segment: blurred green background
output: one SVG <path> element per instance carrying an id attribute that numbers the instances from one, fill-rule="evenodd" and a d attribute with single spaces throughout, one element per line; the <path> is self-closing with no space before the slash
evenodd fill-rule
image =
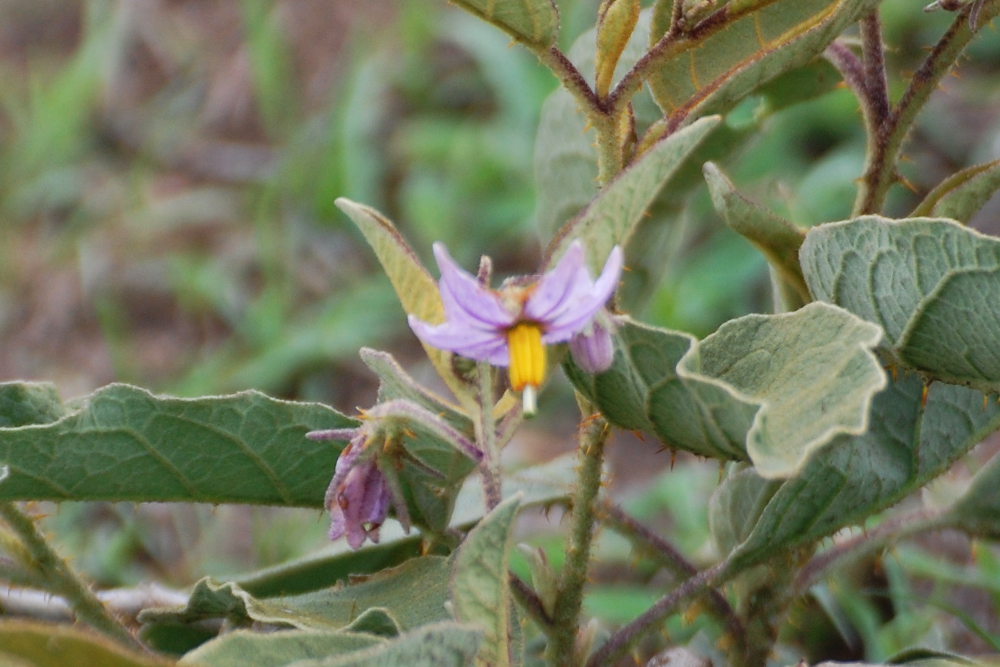
<path id="1" fill-rule="evenodd" d="M 502 33 L 440 0 L 144 0 L 1 0 L 0 5 L 0 380 L 49 380 L 69 398 L 116 380 L 187 396 L 255 388 L 278 396 L 329 402 L 348 412 L 374 401 L 375 384 L 356 356 L 362 344 L 390 350 L 419 377 L 427 367 L 374 257 L 332 201 L 341 195 L 375 206 L 393 219 L 426 260 L 433 240 L 445 240 L 459 261 L 471 267 L 482 252 L 493 256 L 497 275 L 533 271 L 543 242 L 535 232 L 532 158 L 540 106 L 557 81 Z M 183 586 L 206 572 L 220 573 L 286 560 L 321 544 L 326 520 L 308 513 L 236 508 L 68 505 L 49 522 L 79 562 L 102 585 L 131 584 L 148 577 Z M 753 97 L 728 115 L 731 126 L 759 126 L 759 136 L 721 165 L 744 191 L 803 225 L 844 218 L 849 214 L 865 149 L 857 103 L 845 88 L 762 119 Z M 883 658 L 931 628 L 954 628 L 997 650 L 1000 635 L 949 602 L 913 607 L 915 581 L 936 591 L 963 567 L 985 611 L 997 615 L 999 562 L 991 549 L 966 545 L 957 565 L 901 550 L 882 570 L 882 579 L 845 583 L 819 597 L 852 656 Z M 653 323 L 705 335 L 729 318 L 769 308 L 766 266 L 749 244 L 724 228 L 699 187 L 675 225 L 682 226 L 663 281 L 639 314 Z M 894 188 L 890 212 L 902 216 L 941 179 L 963 166 L 995 159 L 1000 151 L 999 39 L 990 27 L 930 104 L 910 138 L 902 173 L 910 188 Z M 626 461 L 616 489 L 698 558 L 711 556 L 702 515 L 716 472 L 633 483 Z M 946 12 L 924 13 L 914 0 L 887 0 L 882 6 L 895 94 L 952 17 Z M 591 600 L 592 611 L 617 622 L 623 610 L 649 603 L 649 582 L 613 582 Z M 563 47 L 592 25 L 598 0 L 560 0 Z M 996 201 L 973 224 L 988 231 L 1000 232 Z M 611 544 L 610 557 L 628 559 Z"/>

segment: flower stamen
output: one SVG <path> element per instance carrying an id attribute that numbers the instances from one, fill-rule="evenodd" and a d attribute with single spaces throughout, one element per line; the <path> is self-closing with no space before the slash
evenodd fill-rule
<path id="1" fill-rule="evenodd" d="M 544 383 L 547 369 L 546 352 L 545 346 L 542 341 L 542 328 L 534 322 L 520 322 L 508 331 L 508 344 L 510 352 L 509 372 L 511 385 L 514 390 L 519 392 L 524 391 L 527 386 L 536 389 Z"/>

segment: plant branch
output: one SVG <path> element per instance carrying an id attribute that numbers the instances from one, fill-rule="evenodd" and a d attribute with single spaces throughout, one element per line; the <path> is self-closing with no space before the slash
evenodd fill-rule
<path id="1" fill-rule="evenodd" d="M 679 578 L 686 578 L 696 575 L 697 569 L 675 547 L 616 505 L 610 502 L 602 502 L 599 507 L 599 511 L 608 525 L 638 546 L 643 548 Z M 744 654 L 746 647 L 746 632 L 742 621 L 725 597 L 718 590 L 710 589 L 706 595 L 711 611 L 716 617 L 724 622 L 734 642 L 733 653 Z"/>
<path id="2" fill-rule="evenodd" d="M 882 549 L 888 544 L 918 533 L 949 527 L 947 516 L 929 511 L 921 511 L 888 520 L 871 530 L 834 546 L 814 557 L 799 572 L 792 587 L 796 595 L 803 594 L 832 569 L 838 566 L 845 560 L 859 558 L 878 549 Z"/>
<path id="3" fill-rule="evenodd" d="M 596 499 L 601 485 L 605 446 L 611 428 L 603 417 L 596 415 L 584 419 L 580 427 L 579 442 L 579 474 L 572 507 L 571 528 L 565 561 L 553 613 L 553 630 L 548 652 L 550 661 L 555 664 L 575 665 L 575 645 L 593 538 L 595 530 L 595 511 Z"/>
<path id="4" fill-rule="evenodd" d="M 553 620 L 545 609 L 541 599 L 533 588 L 514 573 L 510 573 L 509 578 L 512 592 L 528 615 L 547 633 L 553 628 Z"/>
<path id="5" fill-rule="evenodd" d="M 614 664 L 641 636 L 657 627 L 668 616 L 674 612 L 681 603 L 707 590 L 723 583 L 734 574 L 729 561 L 724 561 L 708 569 L 701 571 L 655 603 L 652 607 L 628 624 L 616 631 L 591 657 L 587 663 L 587 667 L 601 667 Z"/>
<path id="6" fill-rule="evenodd" d="M 31 561 L 24 563 L 38 572 L 44 579 L 50 591 L 65 598 L 80 620 L 107 636 L 129 647 L 142 649 L 141 645 L 121 623 L 115 618 L 66 562 L 53 549 L 39 531 L 36 523 L 13 503 L 4 502 L 0 504 L 0 516 L 20 539 Z"/>
<path id="7" fill-rule="evenodd" d="M 869 145 L 865 171 L 859 189 L 854 208 L 854 215 L 877 213 L 882 210 L 889 188 L 897 179 L 896 167 L 904 140 L 916 117 L 943 78 L 950 70 L 977 31 L 971 27 L 970 17 L 975 3 L 967 3 L 956 15 L 950 27 L 937 43 L 911 78 L 908 86 L 895 110 L 890 112 L 880 134 L 869 137 Z M 989 0 L 978 7 L 978 17 L 984 24 L 993 20 L 1000 12 L 1000 0 Z"/>
<path id="8" fill-rule="evenodd" d="M 870 107 L 870 114 L 865 114 L 875 129 L 883 127 L 889 118 L 890 108 L 881 21 L 877 8 L 862 17 L 860 22 L 861 34 L 862 57 L 866 95 L 866 99 Z"/>

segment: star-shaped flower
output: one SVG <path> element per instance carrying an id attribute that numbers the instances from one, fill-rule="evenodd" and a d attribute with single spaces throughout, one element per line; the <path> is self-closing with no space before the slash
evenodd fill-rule
<path id="1" fill-rule="evenodd" d="M 441 243 L 434 243 L 434 252 L 441 274 L 439 285 L 447 320 L 443 324 L 431 325 L 410 314 L 409 323 L 416 335 L 432 346 L 495 365 L 508 367 L 512 389 L 523 393 L 526 415 L 535 411 L 535 392 L 544 382 L 547 370 L 545 346 L 570 341 L 577 362 L 590 373 L 606 370 L 611 365 L 613 350 L 609 325 L 595 321 L 618 285 L 623 263 L 623 253 L 618 245 L 612 250 L 599 277 L 594 281 L 586 265 L 583 245 L 575 240 L 554 268 L 536 278 L 507 281 L 499 290 L 493 290 L 459 267 Z"/>

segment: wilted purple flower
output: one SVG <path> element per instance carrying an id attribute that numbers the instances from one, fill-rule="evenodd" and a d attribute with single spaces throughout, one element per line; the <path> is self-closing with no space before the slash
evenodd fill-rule
<path id="1" fill-rule="evenodd" d="M 523 392 L 526 414 L 534 413 L 535 390 L 543 384 L 547 369 L 545 345 L 566 342 L 578 336 L 577 347 L 589 345 L 595 335 L 601 337 L 595 344 L 603 349 L 611 344 L 608 329 L 590 326 L 617 286 L 622 268 L 623 254 L 618 245 L 612 250 L 598 279 L 593 279 L 586 265 L 583 245 L 575 240 L 554 268 L 532 281 L 510 281 L 498 290 L 493 290 L 459 267 L 441 243 L 434 243 L 434 253 L 441 272 L 439 285 L 447 319 L 436 327 L 410 315 L 409 322 L 414 332 L 428 344 L 477 360 L 508 367 L 512 389 Z M 610 358 L 603 354 L 593 357 L 602 363 L 588 366 L 595 372 L 605 370 L 610 364 Z"/>
<path id="2" fill-rule="evenodd" d="M 379 540 L 379 529 L 384 522 L 391 506 L 395 506 L 401 522 L 408 531 L 409 523 L 404 503 L 395 503 L 392 491 L 385 477 L 378 467 L 375 453 L 368 448 L 371 431 L 363 424 L 356 429 L 336 429 L 312 432 L 306 435 L 312 439 L 351 439 L 337 459 L 334 475 L 325 494 L 325 506 L 331 515 L 330 539 L 335 540 L 346 535 L 349 545 L 354 549 L 360 548 L 366 538 L 377 544 Z"/>

